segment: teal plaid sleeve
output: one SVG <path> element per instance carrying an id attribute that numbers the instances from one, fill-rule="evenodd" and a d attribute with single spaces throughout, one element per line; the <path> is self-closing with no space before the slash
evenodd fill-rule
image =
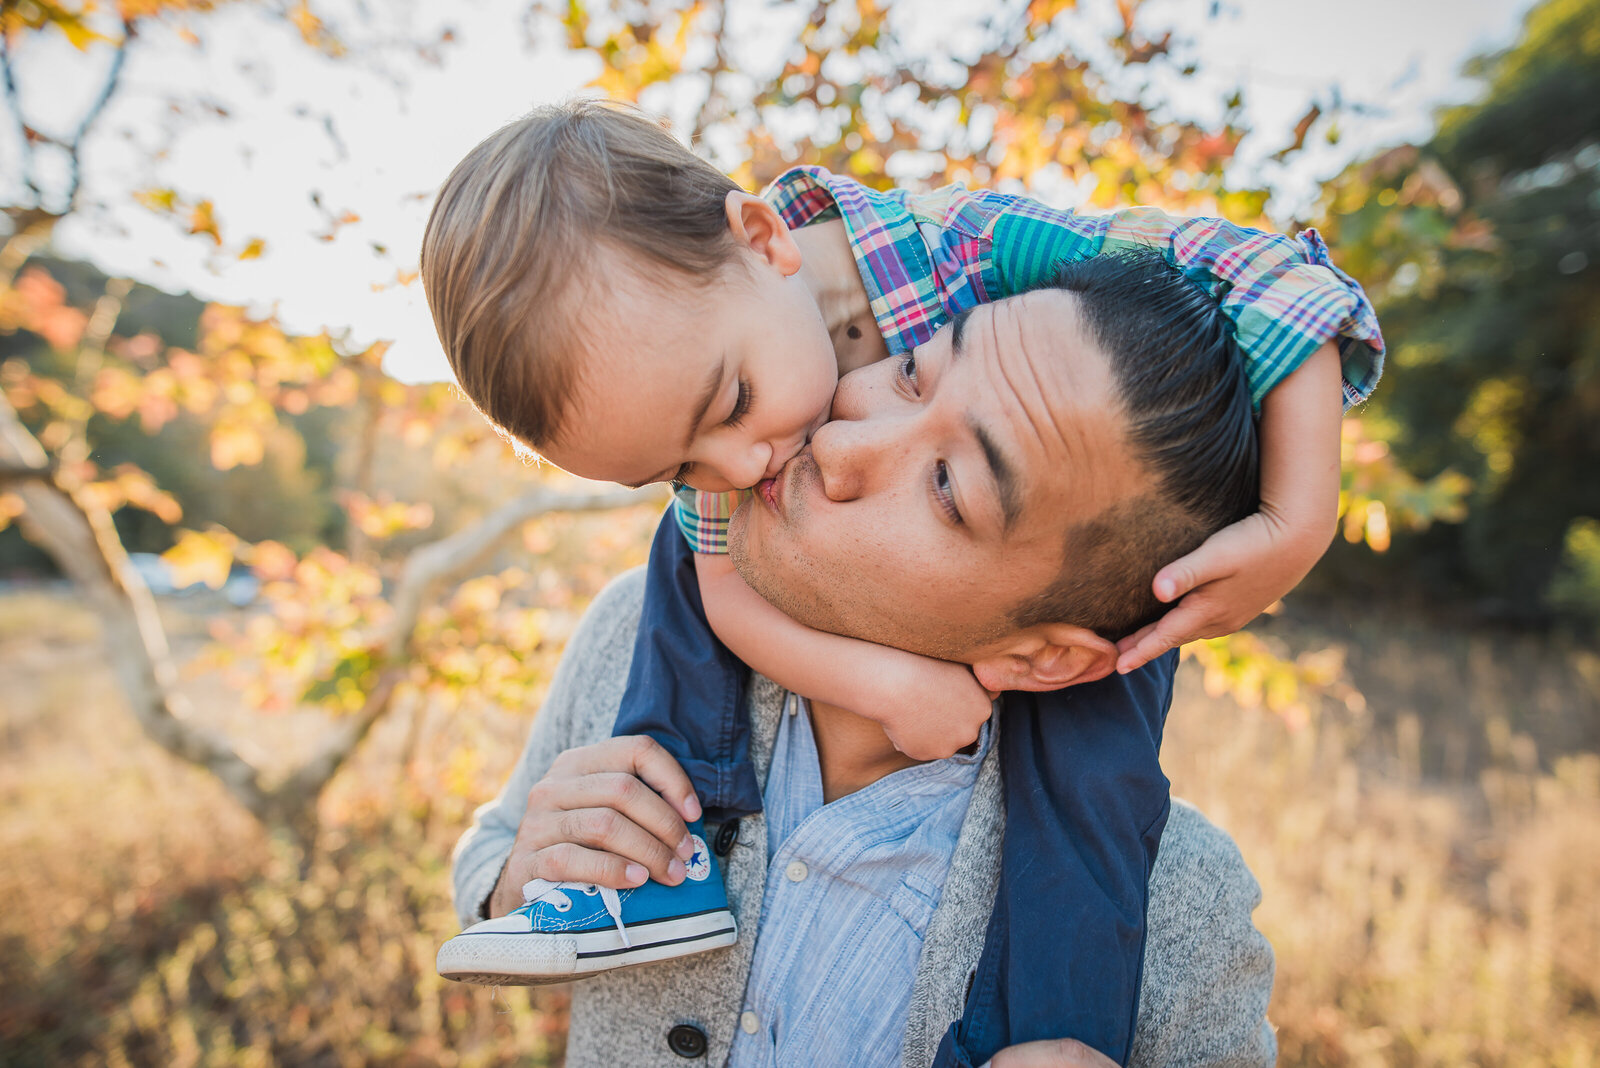
<path id="1" fill-rule="evenodd" d="M 675 492 L 674 512 L 679 528 L 693 552 L 717 555 L 727 554 L 727 530 L 732 514 L 748 495 L 750 491 L 736 491 L 724 493 L 701 492 L 684 486 Z"/>
<path id="2" fill-rule="evenodd" d="M 986 279 L 993 299 L 1022 292 L 1045 281 L 1066 263 L 1126 248 L 1154 248 L 1216 298 L 1235 327 L 1236 338 L 1246 358 L 1253 399 L 1256 404 L 1323 344 L 1336 339 L 1340 348 L 1345 407 L 1365 401 L 1381 375 L 1384 347 L 1376 316 L 1360 285 L 1330 262 L 1325 244 L 1313 229 L 1292 237 L 1242 227 L 1216 218 L 1177 218 L 1152 208 L 1133 208 L 1097 216 L 1083 216 L 1016 197 L 992 218 L 989 226 L 991 278 Z"/>

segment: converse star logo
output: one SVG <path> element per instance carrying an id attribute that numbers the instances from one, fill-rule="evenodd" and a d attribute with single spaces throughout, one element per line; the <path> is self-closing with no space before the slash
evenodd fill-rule
<path id="1" fill-rule="evenodd" d="M 697 835 L 691 835 L 694 852 L 686 864 L 686 874 L 688 879 L 697 882 L 705 880 L 710 874 L 711 867 L 708 847 L 703 839 Z"/>

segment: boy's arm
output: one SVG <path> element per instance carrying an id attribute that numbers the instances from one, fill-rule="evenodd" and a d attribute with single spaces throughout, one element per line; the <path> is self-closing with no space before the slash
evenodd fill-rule
<path id="1" fill-rule="evenodd" d="M 1384 344 L 1375 313 L 1360 285 L 1334 265 L 1320 236 L 1312 228 L 1291 236 L 1240 226 L 1218 218 L 1172 216 L 1152 207 L 1133 207 L 1091 216 L 1050 208 L 1027 199 L 988 194 L 1002 204 L 988 224 L 989 258 L 984 278 L 993 300 L 1045 284 L 1064 263 L 1132 249 L 1154 249 L 1214 298 L 1234 328 L 1235 339 L 1244 356 L 1253 401 L 1259 407 L 1273 390 L 1328 341 L 1337 342 L 1345 407 L 1363 402 L 1375 387 L 1383 368 Z"/>
<path id="2" fill-rule="evenodd" d="M 1381 374 L 1384 346 L 1375 313 L 1359 284 L 1332 264 L 1325 245 L 1313 229 L 1291 237 L 1243 227 L 1215 218 L 1177 218 L 1151 208 L 1131 208 L 1092 217 L 1060 211 L 1027 200 L 995 196 L 1003 205 L 988 227 L 992 275 L 985 277 L 994 298 L 1041 284 L 1063 263 L 1129 248 L 1155 248 L 1216 299 L 1233 326 L 1255 402 L 1262 407 L 1262 512 L 1213 536 L 1198 550 L 1160 572 L 1154 590 L 1164 602 L 1188 594 L 1165 618 L 1120 642 L 1119 670 L 1126 672 L 1184 641 L 1228 633 L 1257 615 L 1293 587 L 1327 548 L 1337 511 L 1339 444 L 1336 396 L 1347 407 L 1367 399 Z M 1307 370 L 1312 355 L 1333 369 Z"/>
<path id="3" fill-rule="evenodd" d="M 1183 600 L 1162 618 L 1119 642 L 1118 671 L 1128 672 L 1182 643 L 1235 632 L 1293 588 L 1325 552 L 1336 531 L 1340 477 L 1340 426 L 1342 411 L 1338 388 L 1340 370 L 1337 350 L 1331 342 L 1323 346 L 1265 398 L 1260 422 L 1261 496 L 1259 512 L 1216 533 L 1192 553 L 1162 569 L 1154 579 L 1154 594 L 1164 602 Z"/>
<path id="4" fill-rule="evenodd" d="M 898 749 L 915 760 L 946 758 L 975 741 L 991 710 L 991 699 L 966 666 L 804 627 L 765 600 L 743 581 L 727 556 L 696 553 L 695 564 L 707 620 L 720 640 L 747 665 L 793 692 L 853 711 L 882 724 Z"/>

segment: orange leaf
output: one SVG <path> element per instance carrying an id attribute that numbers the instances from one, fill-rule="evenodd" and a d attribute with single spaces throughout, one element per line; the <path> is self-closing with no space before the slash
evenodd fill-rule
<path id="1" fill-rule="evenodd" d="M 193 234 L 204 234 L 210 237 L 215 245 L 221 245 L 222 241 L 215 217 L 213 203 L 209 200 L 202 200 L 191 210 L 188 233 Z"/>

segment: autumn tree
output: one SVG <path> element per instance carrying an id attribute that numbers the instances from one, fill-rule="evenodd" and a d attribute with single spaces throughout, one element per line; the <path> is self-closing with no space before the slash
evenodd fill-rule
<path id="1" fill-rule="evenodd" d="M 1600 619 L 1600 482 L 1591 475 L 1600 464 L 1600 37 L 1600 4 L 1593 0 L 1549 0 L 1528 12 L 1519 41 L 1468 66 L 1481 84 L 1479 99 L 1441 112 L 1435 134 L 1423 144 L 1400 146 L 1352 166 L 1327 188 L 1321 222 L 1357 275 L 1370 284 L 1394 347 L 1375 415 L 1390 425 L 1405 468 L 1422 476 L 1453 469 L 1471 480 L 1470 510 L 1462 524 L 1437 528 L 1403 546 L 1400 562 L 1429 589 L 1472 599 L 1491 614 L 1538 620 L 1562 605 Z"/>
<path id="2" fill-rule="evenodd" d="M 0 368 L 0 524 L 14 520 L 77 585 L 101 619 L 110 660 L 130 709 L 150 737 L 168 751 L 213 773 L 246 810 L 303 846 L 314 840 L 316 799 L 403 688 L 480 686 L 513 697 L 537 670 L 522 658 L 546 643 L 528 625 L 529 614 L 502 610 L 499 595 L 522 571 L 501 572 L 460 586 L 506 538 L 544 514 L 614 509 L 658 498 L 625 491 L 599 492 L 528 479 L 481 519 L 385 565 L 371 544 L 433 521 L 428 508 L 365 493 L 372 443 L 383 421 L 429 443 L 433 459 L 446 465 L 493 437 L 441 386 L 408 390 L 382 376 L 383 343 L 349 351 L 329 336 L 289 337 L 275 323 L 220 306 L 205 311 L 194 351 L 169 346 L 153 335 L 119 336 L 116 329 L 131 282 L 114 278 L 91 308 L 75 307 L 45 270 L 23 266 L 83 197 L 82 155 L 99 118 L 118 91 L 126 55 L 150 20 L 210 8 L 210 3 L 124 1 L 111 19 L 88 4 L 6 4 L 0 20 L 0 73 L 23 160 L 18 198 L 5 209 L 11 230 L 0 250 L 0 331 L 37 337 L 69 372 L 53 377 L 16 358 Z M 250 564 L 267 583 L 267 606 L 232 643 L 264 683 L 242 685 L 243 697 L 263 706 L 285 699 L 322 706 L 336 714 L 331 730 L 307 760 L 277 777 L 245 757 L 236 741 L 206 726 L 185 698 L 156 602 L 121 544 L 111 515 L 124 507 L 144 509 L 170 525 L 182 524 L 179 502 L 133 464 L 102 470 L 90 447 L 90 419 L 136 423 L 152 434 L 184 412 L 208 427 L 208 464 L 221 472 L 261 463 L 266 435 L 310 408 L 358 408 L 354 485 L 342 497 L 355 538 L 350 554 L 319 548 L 299 557 L 277 541 L 246 544 L 226 529 L 182 530 L 168 556 L 179 581 L 221 586 L 237 560 Z M 62 35 L 86 60 L 102 62 L 100 89 L 66 135 L 43 132 L 29 120 L 27 88 L 17 76 L 15 59 L 44 35 Z M 181 213 L 190 232 L 222 245 L 208 201 L 185 202 L 157 190 L 150 208 Z M 335 55 L 342 48 L 302 2 L 287 14 L 308 46 Z M 247 259 L 262 252 L 253 240 L 236 252 Z"/>

